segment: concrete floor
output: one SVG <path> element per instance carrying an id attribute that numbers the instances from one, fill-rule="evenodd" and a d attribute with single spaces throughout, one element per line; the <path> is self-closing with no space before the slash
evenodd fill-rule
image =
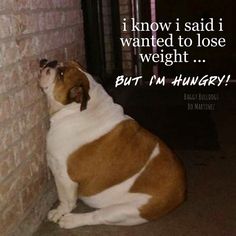
<path id="1" fill-rule="evenodd" d="M 198 150 L 190 151 L 176 150 L 186 167 L 188 180 L 188 198 L 186 202 L 175 211 L 157 221 L 148 223 L 142 225 L 130 227 L 100 226 L 88 226 L 70 230 L 60 229 L 58 225 L 48 222 L 46 219 L 34 235 L 35 236 L 84 236 L 88 235 L 95 236 L 171 236 L 232 236 L 236 235 L 236 147 L 235 143 L 236 137 L 235 123 L 236 119 L 236 111 L 229 110 L 220 113 L 214 112 L 214 119 L 216 124 L 220 146 L 220 150 L 216 151 L 204 151 Z M 80 202 L 77 211 L 82 212 L 90 210 Z"/>

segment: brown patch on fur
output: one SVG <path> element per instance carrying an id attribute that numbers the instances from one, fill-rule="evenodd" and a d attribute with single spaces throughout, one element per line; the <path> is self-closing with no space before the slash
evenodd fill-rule
<path id="1" fill-rule="evenodd" d="M 71 63 L 69 64 L 78 68 L 83 71 L 85 71 L 85 68 L 77 61 L 72 61 L 68 62 Z"/>
<path id="2" fill-rule="evenodd" d="M 79 195 L 84 196 L 90 196 L 98 193 L 110 187 L 120 183 L 132 176 L 141 170 L 149 158 L 157 141 L 156 137 L 141 127 L 133 120 L 125 120 L 119 124 L 110 132 L 96 140 L 80 148 L 71 155 L 70 156 L 67 163 L 69 176 L 74 181 L 79 183 Z"/>
<path id="3" fill-rule="evenodd" d="M 126 120 L 117 125 L 113 130 L 100 138 L 90 143 L 85 145 L 73 153 L 68 159 L 67 165 L 70 178 L 74 181 L 79 183 L 79 196 L 91 196 L 122 182 L 139 172 L 147 162 L 151 154 L 157 143 L 159 144 L 160 153 L 148 164 L 146 168 L 137 179 L 129 191 L 135 193 L 143 193 L 151 196 L 149 202 L 140 208 L 140 216 L 148 220 L 154 220 L 174 209 L 184 201 L 186 186 L 185 173 L 181 164 L 171 150 L 158 138 L 141 127 L 133 120 Z"/>
<path id="4" fill-rule="evenodd" d="M 88 90 L 89 92 L 89 82 L 87 76 L 81 70 L 77 69 L 80 68 L 78 64 L 77 63 L 72 61 L 65 64 L 66 65 L 62 68 L 57 68 L 60 72 L 63 68 L 63 78 L 59 73 L 56 77 L 56 82 L 53 93 L 56 100 L 61 103 L 65 105 L 70 103 L 74 101 L 77 102 L 81 103 L 81 110 L 85 109 L 87 104 L 87 102 L 89 99 Z M 77 96 L 70 96 L 71 92 L 73 89 L 77 91 L 78 91 Z M 82 92 L 80 94 L 79 91 L 80 91 Z"/>
<path id="5" fill-rule="evenodd" d="M 148 220 L 154 220 L 167 213 L 174 209 L 183 202 L 185 198 L 186 184 L 185 173 L 183 168 L 181 164 L 171 150 L 159 139 L 158 140 L 160 152 L 148 165 L 142 174 L 138 178 L 130 190 L 130 192 L 137 193 L 143 193 L 148 194 L 152 196 L 148 203 L 140 208 L 140 216 Z"/>

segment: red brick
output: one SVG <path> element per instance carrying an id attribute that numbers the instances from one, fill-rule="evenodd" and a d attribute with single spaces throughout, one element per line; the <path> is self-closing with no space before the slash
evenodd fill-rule
<path id="1" fill-rule="evenodd" d="M 6 66 L 13 63 L 17 62 L 17 59 L 18 61 L 20 56 L 19 52 L 18 47 L 15 41 L 8 41 L 0 44 L 0 55 L 1 53 L 0 62 L 0 68 L 2 64 L 2 66 Z"/>
<path id="2" fill-rule="evenodd" d="M 0 99 L 1 106 L 0 107 L 0 122 L 4 122 L 3 121 L 10 118 L 11 117 L 10 106 L 10 102 L 9 97 L 5 97 L 4 99 Z"/>
<path id="3" fill-rule="evenodd" d="M 130 10 L 130 9 L 129 5 L 124 5 L 120 6 L 120 14 L 122 15 L 129 14 Z"/>
<path id="4" fill-rule="evenodd" d="M 123 52 L 122 58 L 124 59 L 122 60 L 128 61 L 132 61 L 132 53 L 129 51 L 125 52 Z"/>
<path id="5" fill-rule="evenodd" d="M 27 133 L 24 136 L 19 143 L 12 148 L 13 150 L 13 155 L 15 160 L 16 166 L 19 166 L 22 162 L 26 161 L 29 157 L 33 155 L 33 154 L 36 156 L 40 155 L 36 153 L 40 153 L 37 151 L 39 147 L 45 150 L 45 146 L 46 134 L 47 131 L 45 126 L 46 126 L 45 122 L 42 122 L 36 126 Z M 41 151 L 41 155 L 43 156 L 44 154 L 42 150 Z M 42 161 L 45 161 L 45 159 L 40 157 Z"/>
<path id="6" fill-rule="evenodd" d="M 78 24 L 78 23 L 80 19 L 80 15 L 78 11 L 76 10 L 69 10 L 71 11 L 67 11 L 65 15 L 65 24 L 68 25 L 73 25 Z"/>
<path id="7" fill-rule="evenodd" d="M 46 177 L 44 171 L 41 171 L 41 172 L 37 179 L 33 179 L 29 184 L 27 187 L 26 186 L 22 192 L 21 190 L 20 196 L 21 194 L 22 205 L 23 211 L 27 211 L 38 197 L 39 197 L 43 190 L 46 182 Z"/>
<path id="8" fill-rule="evenodd" d="M 10 150 L 5 152 L 1 154 L 0 155 L 0 181 L 8 176 L 15 168 L 16 167 L 14 158 L 12 150 Z"/>
<path id="9" fill-rule="evenodd" d="M 46 0 L 35 0 L 31 2 L 31 9 L 48 9 L 52 8 L 52 1 L 50 0 L 44 1 Z"/>
<path id="10" fill-rule="evenodd" d="M 11 66 L 11 67 L 4 70 L 0 71 L 0 76 L 1 80 L 0 87 L 0 94 L 5 93 L 6 93 L 11 90 L 12 90 L 18 86 L 22 85 L 19 83 L 18 74 L 18 67 L 16 66 Z"/>
<path id="11" fill-rule="evenodd" d="M 61 61 L 65 60 L 65 49 L 63 48 L 59 48 L 61 49 L 57 49 L 49 51 L 45 54 L 45 56 L 46 58 L 55 59 L 59 60 L 57 61 Z"/>
<path id="12" fill-rule="evenodd" d="M 25 61 L 20 61 L 18 64 L 18 71 L 19 75 L 18 76 L 18 80 L 20 81 L 21 85 L 22 85 L 32 79 L 32 75 L 33 74 L 29 73 L 30 69 L 30 65 L 29 62 L 24 60 Z"/>
<path id="13" fill-rule="evenodd" d="M 37 32 L 39 29 L 39 23 L 38 25 L 39 19 L 39 15 L 38 13 L 32 14 L 27 14 L 23 13 L 25 14 L 20 14 L 15 16 L 15 20 L 17 29 L 18 29 L 16 33 L 19 34 L 25 34 Z"/>
<path id="14" fill-rule="evenodd" d="M 79 51 L 78 47 L 79 48 L 78 44 L 72 44 L 68 46 L 67 49 L 67 55 L 69 59 L 74 59 L 78 58 Z M 81 60 L 80 63 L 82 63 Z"/>
<path id="15" fill-rule="evenodd" d="M 5 38 L 11 36 L 13 32 L 12 33 L 11 24 L 11 16 L 9 15 L 0 15 L 0 26 L 1 24 L 0 31 L 0 38 Z"/>
<path id="16" fill-rule="evenodd" d="M 13 9 L 14 1 L 15 0 L 1 0 L 0 3 L 0 11 L 9 10 Z"/>
<path id="17" fill-rule="evenodd" d="M 130 0 L 119 0 L 119 4 L 122 5 L 130 5 Z"/>
<path id="18" fill-rule="evenodd" d="M 31 38 L 24 38 L 18 41 L 19 52 L 21 59 L 24 59 L 26 57 L 30 57 L 36 55 L 37 55 L 38 49 L 38 39 L 37 37 L 33 37 Z"/>
<path id="19" fill-rule="evenodd" d="M 0 230 L 0 235 L 9 235 L 10 230 L 17 225 L 17 223 L 21 220 L 22 216 L 22 208 L 20 203 L 18 199 L 17 200 L 16 197 L 13 200 L 11 197 L 11 201 L 9 201 L 7 205 L 3 211 L 1 211 L 0 218 L 1 225 Z"/>
<path id="20" fill-rule="evenodd" d="M 74 0 L 52 0 L 52 3 L 53 7 L 58 8 L 64 8 L 73 7 L 74 3 Z"/>
<path id="21" fill-rule="evenodd" d="M 18 11 L 21 10 L 30 9 L 31 7 L 31 0 L 19 0 L 15 1 L 14 7 L 16 11 L 17 9 Z"/>
<path id="22" fill-rule="evenodd" d="M 5 204 L 12 198 L 22 189 L 30 183 L 31 179 L 31 174 L 29 166 L 25 164 L 22 164 L 14 173 L 14 174 L 3 181 L 0 186 L 0 197 L 1 203 L 0 208 L 2 208 L 2 206 L 5 202 Z"/>
<path id="23" fill-rule="evenodd" d="M 21 220 L 25 218 L 51 180 L 51 175 L 48 170 L 45 158 L 46 140 L 46 134 L 48 126 L 48 113 L 46 99 L 42 92 L 37 85 L 37 81 L 39 74 L 39 59 L 45 57 L 49 59 L 57 59 L 61 61 L 72 58 L 79 59 L 82 64 L 85 64 L 85 59 L 82 11 L 80 8 L 80 1 L 74 0 L 49 0 L 45 1 L 39 0 L 0 0 L 0 76 L 1 80 L 0 87 L 0 135 L 1 139 L 0 146 L 0 208 L 2 213 L 0 219 L 5 225 L 1 230 L 0 234 L 8 232 L 14 232 L 14 227 L 21 225 L 24 229 Z M 40 207 L 41 215 L 45 215 L 48 210 L 48 205 L 40 206 L 36 205 L 35 211 Z M 15 202 L 19 203 L 16 207 Z M 37 226 L 33 224 L 32 228 Z"/>

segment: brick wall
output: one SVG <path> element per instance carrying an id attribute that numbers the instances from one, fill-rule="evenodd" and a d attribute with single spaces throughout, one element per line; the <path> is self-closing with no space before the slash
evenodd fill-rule
<path id="1" fill-rule="evenodd" d="M 127 20 L 127 30 L 128 31 L 124 32 L 122 30 L 121 28 L 121 37 L 127 38 L 132 37 L 132 33 L 130 29 L 131 28 L 130 25 L 131 24 L 130 19 L 132 16 L 132 9 L 131 0 L 119 0 L 120 8 L 120 23 L 122 26 L 123 18 L 126 18 Z M 134 64 L 133 51 L 132 47 L 122 47 L 122 62 L 123 70 L 125 75 L 130 75 L 130 76 L 134 75 Z"/>
<path id="2" fill-rule="evenodd" d="M 103 6 L 102 4 L 103 10 L 102 8 L 103 13 L 103 17 L 104 35 L 105 53 L 106 66 L 106 70 L 109 76 L 110 75 L 111 75 L 113 71 L 114 67 L 113 58 L 113 53 L 112 28 L 111 3 L 111 1 L 109 0 L 103 0 Z"/>
<path id="3" fill-rule="evenodd" d="M 40 223 L 55 200 L 54 186 L 46 165 L 45 154 L 45 137 L 49 123 L 45 97 L 39 89 L 37 85 L 38 71 L 38 59 L 44 57 L 61 60 L 75 58 L 79 59 L 81 63 L 85 64 L 82 17 L 79 0 L 0 0 L 0 7 L 0 213 L 0 235 L 30 235 Z"/>
<path id="4" fill-rule="evenodd" d="M 104 36 L 105 52 L 106 68 L 108 75 L 111 75 L 114 69 L 114 61 L 113 55 L 114 57 L 113 47 L 114 47 L 113 43 L 112 26 L 112 22 L 111 1 L 109 0 L 103 0 L 103 5 L 102 6 L 103 16 Z M 123 18 L 127 18 L 128 31 L 126 32 L 122 32 L 121 30 L 121 37 L 131 37 L 132 33 L 130 30 L 130 20 L 128 20 L 132 17 L 132 13 L 131 0 L 119 0 L 120 20 L 122 26 Z M 125 75 L 133 75 L 134 71 L 133 54 L 133 49 L 130 47 L 126 47 L 122 48 L 122 64 L 123 70 Z"/>

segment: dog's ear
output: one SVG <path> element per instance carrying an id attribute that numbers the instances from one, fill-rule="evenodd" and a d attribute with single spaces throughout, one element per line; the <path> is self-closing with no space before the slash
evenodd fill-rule
<path id="1" fill-rule="evenodd" d="M 41 59 L 39 63 L 40 65 L 41 70 L 48 62 L 48 60 L 46 59 Z"/>
<path id="2" fill-rule="evenodd" d="M 87 107 L 87 103 L 90 98 L 90 97 L 88 93 L 88 89 L 87 89 L 82 85 L 78 86 L 76 86 L 70 89 L 68 96 L 69 96 L 69 99 L 72 103 L 73 101 L 81 104 L 80 111 L 82 111 L 86 109 Z"/>

